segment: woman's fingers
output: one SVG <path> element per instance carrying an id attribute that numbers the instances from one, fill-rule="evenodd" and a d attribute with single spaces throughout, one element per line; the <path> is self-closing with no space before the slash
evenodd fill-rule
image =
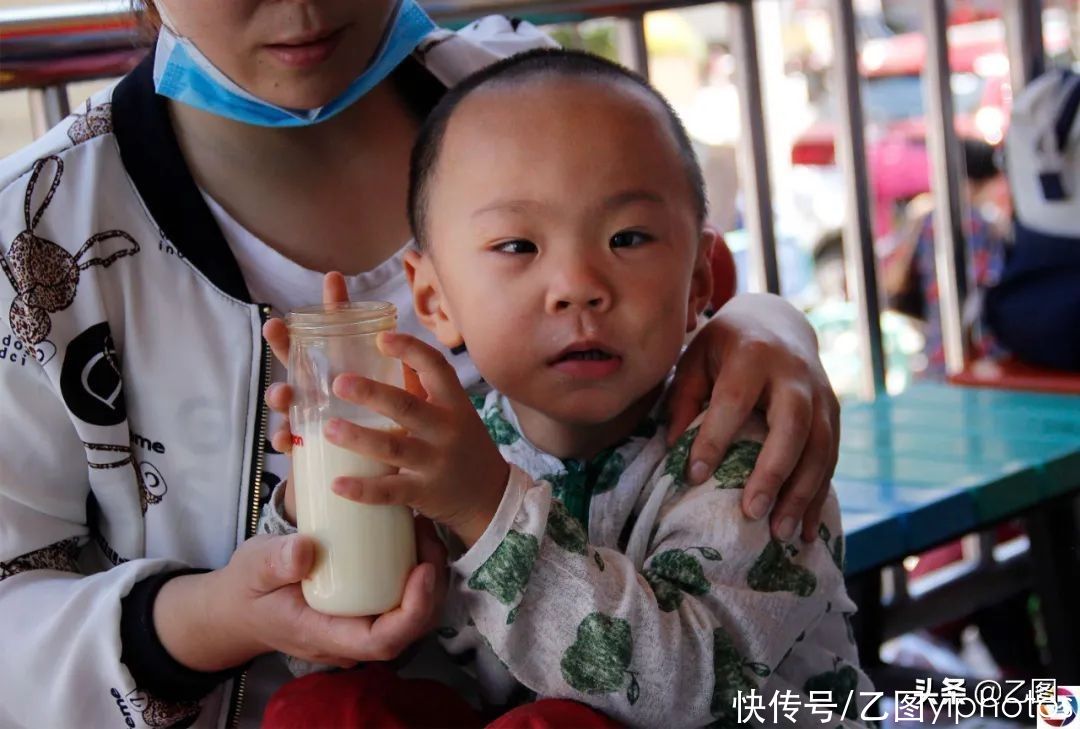
<path id="1" fill-rule="evenodd" d="M 259 535 L 244 542 L 230 561 L 229 568 L 236 566 L 235 573 L 244 580 L 245 592 L 254 595 L 266 594 L 299 582 L 309 573 L 316 556 L 315 544 L 310 537 L 303 535 L 293 535 L 273 537 Z"/>
<path id="2" fill-rule="evenodd" d="M 290 341 L 288 328 L 284 320 L 278 317 L 273 317 L 265 322 L 262 329 L 262 335 L 269 345 L 274 356 L 283 366 L 287 366 Z M 323 300 L 324 304 L 339 303 L 345 303 L 349 301 L 347 289 L 343 275 L 337 272 L 332 272 L 325 275 L 323 282 Z"/>
<path id="3" fill-rule="evenodd" d="M 293 397 L 293 390 L 291 386 L 285 383 L 272 383 L 267 389 L 265 395 L 266 404 L 273 410 L 279 413 L 287 416 L 289 411 Z"/>
<path id="4" fill-rule="evenodd" d="M 347 303 L 349 300 L 348 292 L 344 276 L 338 271 L 326 273 L 323 280 L 323 304 Z"/>
<path id="5" fill-rule="evenodd" d="M 747 492 L 768 493 L 776 502 L 771 519 L 772 531 L 778 538 L 790 540 L 798 523 L 802 522 L 802 538 L 809 542 L 816 538 L 822 507 L 828 494 L 830 481 L 837 462 L 839 450 L 839 406 L 827 385 L 814 387 L 812 382 L 784 388 L 770 403 L 768 415 L 770 431 L 757 466 L 747 485 Z"/>
<path id="6" fill-rule="evenodd" d="M 288 358 L 290 339 L 287 326 L 283 319 L 275 317 L 266 321 L 262 328 L 262 335 L 269 345 L 274 356 L 283 366 L 288 366 Z"/>
<path id="7" fill-rule="evenodd" d="M 391 660 L 428 631 L 438 606 L 436 598 L 436 566 L 429 563 L 421 563 L 416 566 L 408 577 L 400 606 L 376 618 L 369 633 L 366 650 L 375 652 L 375 660 Z"/>
<path id="8" fill-rule="evenodd" d="M 358 660 L 383 660 L 374 656 L 374 647 L 371 640 L 371 630 L 374 620 L 368 616 L 352 617 L 330 616 L 311 609 L 301 595 L 299 599 L 304 605 L 297 605 L 298 615 L 291 627 L 287 622 L 285 628 L 293 630 L 292 640 L 304 648 L 302 658 L 328 664 L 339 665 Z"/>
<path id="9" fill-rule="evenodd" d="M 447 557 L 447 551 L 444 543 L 439 537 L 432 521 L 422 516 L 416 515 L 414 519 L 415 529 L 417 537 L 417 552 L 419 561 L 433 564 L 441 568 L 446 565 Z"/>
<path id="10" fill-rule="evenodd" d="M 262 329 L 262 333 L 276 359 L 284 366 L 288 366 L 288 357 L 290 342 L 288 328 L 284 320 L 278 317 L 273 317 L 265 322 Z M 343 275 L 337 272 L 332 272 L 325 275 L 323 281 L 323 304 L 340 303 L 345 303 L 349 301 L 347 289 Z"/>
<path id="11" fill-rule="evenodd" d="M 407 579 L 401 606 L 376 619 L 369 617 L 336 617 L 317 612 L 307 605 L 301 593 L 299 582 L 308 574 L 316 558 L 317 546 L 311 538 L 303 535 L 272 537 L 260 535 L 246 541 L 234 554 L 228 566 L 219 573 L 219 592 L 225 592 L 228 585 L 243 603 L 241 626 L 256 625 L 259 632 L 258 644 L 322 663 L 347 666 L 359 660 L 390 660 L 426 633 L 445 593 L 440 584 L 437 566 L 445 570 L 445 554 L 429 543 L 434 533 L 423 532 L 425 538 L 417 546 L 428 560 L 414 569 Z"/>
<path id="12" fill-rule="evenodd" d="M 818 527 L 821 522 L 821 516 L 824 504 L 829 494 L 830 483 L 839 458 L 840 426 L 839 404 L 830 390 L 824 404 L 823 415 L 815 429 L 821 428 L 832 439 L 828 446 L 829 456 L 825 463 L 817 493 L 810 505 L 803 519 L 803 539 L 808 542 L 816 539 Z"/>
<path id="13" fill-rule="evenodd" d="M 271 436 L 270 441 L 271 445 L 276 452 L 283 454 L 291 454 L 293 445 L 293 438 L 287 423 L 278 427 Z"/>
<path id="14" fill-rule="evenodd" d="M 678 361 L 667 403 L 669 418 L 668 446 L 671 446 L 701 412 L 702 404 L 709 399 L 711 378 L 707 365 L 707 351 L 705 347 L 692 343 Z"/>
<path id="15" fill-rule="evenodd" d="M 391 466 L 421 470 L 431 465 L 435 457 L 434 449 L 426 442 L 410 436 L 399 430 L 385 430 L 360 426 L 345 420 L 335 418 L 328 421 L 324 427 L 324 433 L 331 443 Z"/>
<path id="16" fill-rule="evenodd" d="M 744 509 L 751 518 L 761 518 L 777 500 L 778 495 L 807 450 L 807 443 L 810 432 L 810 394 L 802 388 L 788 388 L 773 396 L 767 416 L 769 428 L 760 454 L 745 487 L 743 501 Z M 785 510 L 774 509 L 771 521 L 773 534 L 779 539 L 790 540 L 813 494 L 806 492 L 806 479 L 800 482 L 799 490 L 788 489 L 785 499 Z M 806 468 L 813 468 L 815 464 L 811 461 Z"/>
<path id="17" fill-rule="evenodd" d="M 271 446 L 279 453 L 291 453 L 292 447 L 292 437 L 288 415 L 293 396 L 292 387 L 284 383 L 273 383 L 266 389 L 265 400 L 270 409 L 285 416 L 283 420 L 275 429 L 270 438 Z"/>
<path id="18" fill-rule="evenodd" d="M 812 480 L 808 477 L 803 477 L 799 481 L 784 489 L 771 518 L 771 531 L 779 540 L 788 541 L 792 539 L 803 518 L 816 496 L 818 483 L 816 479 Z"/>
<path id="19" fill-rule="evenodd" d="M 327 655 L 345 656 L 355 660 L 371 660 L 386 661 L 394 659 L 406 648 L 427 633 L 436 618 L 446 592 L 446 552 L 429 521 L 417 518 L 417 531 L 419 563 L 408 576 L 400 606 L 375 618 L 329 618 L 322 628 L 322 635 L 319 640 L 326 643 L 324 649 Z"/>
<path id="20" fill-rule="evenodd" d="M 764 386 L 761 374 L 746 366 L 747 360 L 737 360 L 730 363 L 718 372 L 711 394 L 710 402 L 706 410 L 697 436 L 692 445 L 688 460 L 688 471 L 687 476 L 692 484 L 699 484 L 715 471 L 727 450 L 735 434 L 751 414 Z"/>
<path id="21" fill-rule="evenodd" d="M 822 511 L 829 492 L 827 487 L 819 489 L 806 511 L 803 521 L 802 538 L 804 542 L 809 543 L 813 542 L 817 537 L 819 527 L 822 521 Z"/>
<path id="22" fill-rule="evenodd" d="M 400 388 L 353 374 L 346 373 L 338 376 L 333 383 L 333 391 L 339 398 L 355 404 L 364 406 L 394 421 L 403 428 L 420 437 L 430 437 L 441 432 L 440 426 L 444 420 L 441 409 Z"/>
<path id="23" fill-rule="evenodd" d="M 419 515 L 414 518 L 417 540 L 418 562 L 432 565 L 435 570 L 435 584 L 433 592 L 433 601 L 436 608 L 430 617 L 432 625 L 439 617 L 439 607 L 445 599 L 448 590 L 449 576 L 447 565 L 447 551 L 445 545 L 438 535 L 433 523 L 428 519 Z"/>

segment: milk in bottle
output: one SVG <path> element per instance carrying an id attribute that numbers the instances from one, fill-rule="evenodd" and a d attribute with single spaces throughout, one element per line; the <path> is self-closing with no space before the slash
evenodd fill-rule
<path id="1" fill-rule="evenodd" d="M 289 422 L 294 433 L 292 486 L 295 490 L 298 531 L 312 536 L 318 544 L 317 562 L 301 585 L 305 599 L 312 608 L 331 615 L 354 616 L 381 614 L 399 605 L 407 577 L 416 562 L 414 527 L 411 510 L 403 506 L 367 505 L 351 501 L 331 492 L 331 484 L 338 476 L 371 477 L 393 473 L 396 469 L 330 443 L 322 433 L 327 420 L 338 417 L 370 428 L 397 429 L 395 423 L 366 409 L 341 400 L 332 393 L 332 383 L 339 374 L 350 372 L 400 387 L 402 383 L 401 362 L 381 355 L 375 344 L 377 333 L 395 328 L 396 307 L 384 302 L 359 302 L 308 308 L 292 312 L 287 317 L 290 334 L 289 380 L 294 392 Z"/>
<path id="2" fill-rule="evenodd" d="M 393 468 L 330 443 L 318 427 L 309 427 L 294 437 L 293 459 L 298 530 L 314 537 L 319 544 L 319 553 L 314 568 L 301 585 L 307 603 L 321 612 L 334 615 L 371 615 L 386 612 L 400 603 L 406 577 L 416 561 L 412 512 L 403 506 L 359 504 L 330 491 L 330 485 L 337 476 L 371 477 L 394 473 Z"/>

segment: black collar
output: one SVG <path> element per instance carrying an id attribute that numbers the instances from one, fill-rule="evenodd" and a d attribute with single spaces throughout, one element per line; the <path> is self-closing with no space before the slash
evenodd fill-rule
<path id="1" fill-rule="evenodd" d="M 245 302 L 252 302 L 241 271 L 218 225 L 193 179 L 182 154 L 171 123 L 165 98 L 156 94 L 153 79 L 154 55 L 152 51 L 115 89 L 112 99 L 113 130 L 119 147 L 123 164 L 149 210 L 150 214 L 170 243 L 216 286 L 228 295 Z"/>
<path id="2" fill-rule="evenodd" d="M 124 166 L 154 219 L 169 242 L 216 286 L 228 295 L 245 302 L 252 302 L 241 271 L 218 225 L 194 181 L 182 154 L 171 123 L 166 98 L 156 95 L 153 79 L 154 55 L 152 51 L 115 89 L 112 99 L 113 128 Z M 425 118 L 446 89 L 418 61 L 411 57 L 394 70 L 392 81 L 419 119 Z"/>

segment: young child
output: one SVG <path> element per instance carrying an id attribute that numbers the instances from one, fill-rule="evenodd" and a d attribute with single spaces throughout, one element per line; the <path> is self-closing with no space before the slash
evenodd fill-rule
<path id="1" fill-rule="evenodd" d="M 389 434 L 339 422 L 327 430 L 332 441 L 399 467 L 395 475 L 371 479 L 337 479 L 334 490 L 359 502 L 407 504 L 443 526 L 459 544 L 439 636 L 450 654 L 476 657 L 473 666 L 487 702 L 504 705 L 522 686 L 537 696 L 575 699 L 627 725 L 683 727 L 747 722 L 751 689 L 761 694 L 758 721 L 771 722 L 770 698 L 791 690 L 790 706 L 825 696 L 837 705 L 830 711 L 797 710 L 801 725 L 852 724 L 859 720 L 859 692 L 872 689 L 859 669 L 849 619 L 856 607 L 844 592 L 843 545 L 836 497 L 830 494 L 818 543 L 796 545 L 771 539 L 767 523 L 745 520 L 738 501 L 761 446 L 744 432 L 709 481 L 692 488 L 683 476 L 696 425 L 669 452 L 657 414 L 667 378 L 710 295 L 709 249 L 714 237 L 703 228 L 706 204 L 700 170 L 685 132 L 671 109 L 645 81 L 620 67 L 584 53 L 548 50 L 521 54 L 486 68 L 451 90 L 429 118 L 413 152 L 409 211 L 418 247 L 406 260 L 417 313 L 446 347 L 465 346 L 492 391 L 471 401 L 437 351 L 407 335 L 382 336 L 381 349 L 417 371 L 427 398 L 349 375 L 337 378 L 335 393 L 397 420 L 407 434 Z M 286 532 L 280 488 L 267 529 Z"/>

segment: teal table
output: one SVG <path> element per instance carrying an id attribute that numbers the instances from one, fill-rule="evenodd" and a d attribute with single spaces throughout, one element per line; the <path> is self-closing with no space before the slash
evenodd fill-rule
<path id="1" fill-rule="evenodd" d="M 997 522 L 1020 515 L 1029 518 L 1028 531 L 1045 613 L 1061 613 L 1047 622 L 1057 624 L 1052 641 L 1060 641 L 1057 652 L 1064 657 L 1059 667 L 1073 676 L 1080 650 L 1075 614 L 1080 608 L 1080 548 L 1073 505 L 1080 486 L 1080 396 L 969 388 L 919 383 L 899 395 L 868 402 L 846 402 L 842 410 L 841 453 L 834 480 L 839 497 L 847 542 L 845 566 L 850 582 L 877 583 L 880 568 L 959 536 L 991 527 Z M 873 605 L 859 606 L 871 614 Z"/>

